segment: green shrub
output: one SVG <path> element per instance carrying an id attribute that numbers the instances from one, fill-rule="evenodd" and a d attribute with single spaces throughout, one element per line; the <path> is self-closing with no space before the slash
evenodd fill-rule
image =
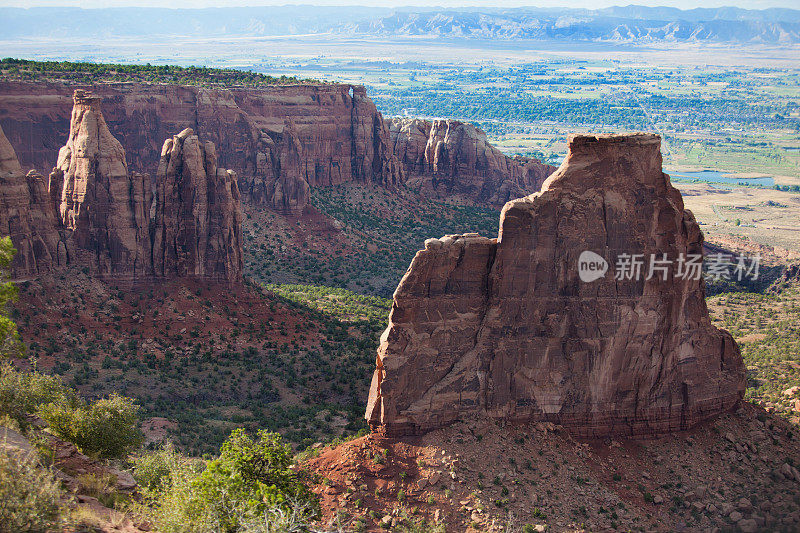
<path id="1" fill-rule="evenodd" d="M 172 474 L 179 471 L 182 462 L 186 460 L 179 452 L 175 451 L 173 444 L 169 442 L 152 452 L 139 455 L 133 458 L 133 476 L 141 488 L 153 493 L 162 492 L 170 487 Z"/>
<path id="2" fill-rule="evenodd" d="M 23 457 L 4 448 L 0 448 L 0 533 L 17 533 L 22 531 L 34 533 L 50 531 L 59 525 L 60 506 L 59 499 L 62 494 L 60 486 L 51 473 L 39 465 L 32 456 Z"/>
<path id="3" fill-rule="evenodd" d="M 0 416 L 7 417 L 15 421 L 22 430 L 26 429 L 29 425 L 28 417 L 36 412 L 40 406 L 46 404 L 73 405 L 76 401 L 75 393 L 64 385 L 58 377 L 45 375 L 38 372 L 28 372 L 16 370 L 9 362 L 0 364 Z"/>
<path id="4" fill-rule="evenodd" d="M 16 325 L 7 315 L 8 304 L 16 299 L 18 294 L 17 287 L 11 282 L 7 281 L 9 277 L 10 266 L 16 251 L 13 247 L 10 237 L 0 238 L 0 357 L 6 357 L 14 355 L 20 355 L 23 351 L 23 347 L 17 329 Z"/>
<path id="5" fill-rule="evenodd" d="M 212 531 L 283 532 L 302 531 L 310 518 L 318 514 L 318 503 L 300 475 L 291 470 L 292 456 L 289 446 L 283 444 L 279 434 L 260 431 L 255 440 L 240 429 L 234 431 L 223 444 L 219 457 L 209 462 L 203 471 L 169 447 L 135 459 L 135 476 L 150 492 L 146 495 L 159 530 L 168 533 Z"/>
<path id="6" fill-rule="evenodd" d="M 297 503 L 314 502 L 316 498 L 290 468 L 292 461 L 291 447 L 282 443 L 281 435 L 263 430 L 259 431 L 257 440 L 254 440 L 241 429 L 236 429 L 222 445 L 220 457 L 210 462 L 198 479 L 196 485 L 201 499 L 216 507 L 216 513 L 225 529 L 235 530 L 239 524 L 230 509 L 242 509 L 257 516 L 272 508 L 280 508 L 289 513 Z"/>
<path id="7" fill-rule="evenodd" d="M 77 402 L 77 406 L 61 403 L 53 403 L 41 406 L 37 414 L 48 423 L 51 432 L 61 438 L 77 445 L 83 453 L 103 457 L 121 457 L 140 444 L 142 435 L 138 427 L 138 406 L 132 399 L 113 394 L 107 398 L 98 400 L 88 405 L 83 402 Z"/>

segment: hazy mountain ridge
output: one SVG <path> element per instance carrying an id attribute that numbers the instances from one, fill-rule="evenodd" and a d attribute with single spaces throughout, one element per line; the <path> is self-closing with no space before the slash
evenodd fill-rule
<path id="1" fill-rule="evenodd" d="M 631 42 L 746 42 L 780 44 L 800 43 L 800 10 L 778 9 L 750 10 L 730 7 L 683 10 L 665 7 L 625 6 L 595 10 L 562 8 L 466 8 L 456 9 L 409 7 L 395 9 L 354 6 L 343 7 L 288 5 L 276 7 L 207 8 L 201 9 L 127 8 L 82 9 L 78 8 L 0 8 L 0 33 L 7 38 L 55 37 L 64 35 L 134 37 L 146 35 L 219 36 L 254 36 L 310 34 L 366 35 L 388 37 L 417 36 L 440 38 L 496 39 L 522 39 Z"/>
<path id="2" fill-rule="evenodd" d="M 703 15 L 677 10 L 673 13 L 658 11 L 654 12 L 634 6 L 628 14 L 625 7 L 595 11 L 579 10 L 566 10 L 558 12 L 539 10 L 511 10 L 499 12 L 478 11 L 396 12 L 388 17 L 342 26 L 337 32 L 389 36 L 421 36 L 490 39 L 522 39 L 635 42 L 684 41 L 748 42 L 779 43 L 786 44 L 800 42 L 800 24 L 797 20 L 797 11 L 788 10 L 778 21 L 775 14 L 763 14 L 759 17 L 746 10 L 704 10 L 709 20 L 698 20 Z"/>

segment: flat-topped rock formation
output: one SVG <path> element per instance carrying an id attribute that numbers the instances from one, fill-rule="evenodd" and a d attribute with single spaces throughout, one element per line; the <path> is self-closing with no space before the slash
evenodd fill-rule
<path id="1" fill-rule="evenodd" d="M 17 251 L 11 266 L 13 278 L 22 278 L 35 276 L 67 261 L 67 252 L 56 228 L 56 220 L 47 189 L 47 184 L 41 175 L 33 171 L 24 173 L 13 148 L 0 127 L 0 237 L 10 236 L 14 247 Z"/>
<path id="2" fill-rule="evenodd" d="M 677 261 L 702 253 L 703 234 L 661 168 L 660 137 L 639 134 L 627 136 L 573 136 L 566 162 L 543 184 L 542 192 L 508 202 L 503 209 L 497 240 L 472 234 L 427 240 L 395 291 L 388 329 L 382 335 L 365 417 L 374 429 L 390 435 L 421 433 L 466 418 L 486 416 L 511 422 L 548 421 L 566 426 L 575 434 L 586 436 L 653 435 L 687 428 L 736 405 L 743 396 L 745 385 L 742 357 L 730 334 L 711 326 L 705 302 L 703 280 L 679 275 Z M 624 263 L 627 253 L 670 260 L 666 275 L 659 269 L 649 279 L 647 262 L 639 275 L 614 279 L 618 259 Z M 578 262 L 583 251 L 595 252 L 609 269 L 593 281 L 581 281 Z"/>
<path id="3" fill-rule="evenodd" d="M 445 196 L 459 195 L 475 200 L 499 206 L 510 200 L 538 191 L 544 181 L 556 168 L 538 161 L 521 158 L 509 158 L 489 143 L 485 133 L 471 124 L 453 120 L 427 120 L 404 118 L 387 119 L 393 151 L 402 164 L 406 174 L 406 183 L 410 186 L 434 194 Z"/>

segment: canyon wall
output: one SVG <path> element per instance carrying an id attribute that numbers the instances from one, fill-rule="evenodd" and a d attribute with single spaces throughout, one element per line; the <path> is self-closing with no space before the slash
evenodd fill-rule
<path id="1" fill-rule="evenodd" d="M 233 170 L 240 176 L 242 193 L 248 200 L 269 205 L 286 212 L 297 212 L 307 200 L 305 182 L 309 187 L 336 185 L 353 180 L 392 186 L 402 181 L 400 166 L 393 160 L 383 119 L 362 87 L 337 84 L 327 84 L 218 89 L 173 85 L 129 83 L 86 85 L 49 82 L 21 82 L 1 81 L 0 86 L 0 121 L 23 164 L 40 169 L 48 169 L 56 157 L 62 140 L 69 132 L 71 97 L 74 89 L 90 90 L 103 100 L 103 111 L 111 133 L 120 140 L 131 170 L 154 174 L 158 165 L 158 156 L 163 140 L 187 128 L 193 129 L 200 138 L 213 142 L 217 150 L 220 165 Z"/>
<path id="2" fill-rule="evenodd" d="M 103 99 L 104 113 L 110 132 L 121 141 L 131 171 L 153 174 L 159 165 L 157 155 L 163 140 L 189 127 L 200 137 L 216 145 L 220 165 L 236 171 L 244 200 L 259 205 L 265 205 L 287 215 L 300 215 L 309 198 L 311 188 L 355 181 L 393 188 L 405 183 L 426 193 L 446 197 L 456 195 L 499 207 L 508 200 L 534 192 L 554 168 L 536 161 L 508 158 L 487 142 L 485 133 L 470 124 L 447 120 L 383 119 L 363 87 L 340 84 L 313 84 L 248 88 L 208 88 L 158 84 L 127 83 L 87 85 L 46 82 L 0 81 L 0 122 L 24 165 L 48 170 L 69 130 L 72 90 L 87 89 Z"/>
<path id="3" fill-rule="evenodd" d="M 437 194 L 445 197 L 458 195 L 500 207 L 509 200 L 527 195 L 539 190 L 543 182 L 556 168 L 533 159 L 509 158 L 489 143 L 485 133 L 471 124 L 453 120 L 427 120 L 403 118 L 392 118 L 387 120 L 393 152 L 400 161 L 405 171 L 407 185 L 430 194 Z"/>
<path id="4" fill-rule="evenodd" d="M 103 115 L 102 98 L 82 90 L 75 90 L 67 142 L 59 151 L 57 162 L 46 186 L 43 177 L 34 173 L 24 176 L 9 141 L 0 133 L 0 234 L 9 234 L 19 252 L 12 267 L 13 277 L 20 278 L 41 274 L 68 264 L 84 267 L 98 277 L 126 281 L 180 277 L 190 277 L 231 282 L 240 281 L 242 276 L 242 214 L 236 173 L 218 166 L 215 145 L 210 141 L 201 142 L 191 129 L 186 129 L 164 143 L 155 177 L 129 170 L 124 147 L 112 134 Z"/>
<path id="5" fill-rule="evenodd" d="M 691 212 L 685 210 L 679 193 L 661 170 L 660 137 L 640 134 L 628 136 L 573 136 L 566 161 L 544 184 L 541 192 L 508 202 L 502 210 L 498 239 L 469 234 L 427 240 L 395 291 L 389 326 L 382 335 L 365 417 L 375 430 L 391 435 L 420 433 L 467 417 L 486 416 L 511 422 L 552 421 L 582 436 L 653 435 L 688 428 L 737 404 L 745 393 L 744 367 L 739 350 L 730 334 L 711 325 L 705 302 L 702 278 L 682 275 L 675 269 L 680 259 L 702 253 L 703 236 Z M 615 276 L 615 265 L 628 254 L 671 260 L 668 271 L 641 269 L 640 275 Z M 594 252 L 596 279 L 582 282 L 577 264 L 583 252 Z"/>
<path id="6" fill-rule="evenodd" d="M 34 171 L 24 173 L 13 148 L 0 127 L 0 237 L 10 236 L 14 247 L 17 251 L 11 266 L 13 275 L 17 278 L 33 277 L 50 270 L 60 264 L 66 264 L 68 257 L 66 248 L 57 229 L 56 217 L 44 178 Z"/>

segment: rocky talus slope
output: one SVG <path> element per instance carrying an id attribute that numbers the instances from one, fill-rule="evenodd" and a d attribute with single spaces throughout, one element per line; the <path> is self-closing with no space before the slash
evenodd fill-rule
<path id="1" fill-rule="evenodd" d="M 376 434 L 317 451 L 318 455 L 305 464 L 323 480 L 315 489 L 322 499 L 323 521 L 330 529 L 341 523 L 346 531 L 415 531 L 527 533 L 531 531 L 576 532 L 622 531 L 695 532 L 795 532 L 800 526 L 800 473 L 797 469 L 800 446 L 796 427 L 746 402 L 739 409 L 687 430 L 652 439 L 580 439 L 558 426 L 546 422 L 517 426 L 489 420 L 476 420 L 455 424 L 417 437 L 381 438 Z"/>
<path id="2" fill-rule="evenodd" d="M 556 168 L 533 159 L 509 158 L 489 143 L 485 133 L 471 124 L 449 119 L 432 121 L 407 118 L 392 118 L 387 120 L 393 151 L 402 164 L 406 175 L 406 183 L 413 188 L 418 188 L 430 194 L 445 196 L 458 195 L 501 207 L 505 202 L 538 191 L 544 181 Z"/>
<path id="3" fill-rule="evenodd" d="M 471 234 L 427 240 L 396 289 L 388 328 L 382 336 L 365 418 L 377 430 L 390 436 L 419 433 L 473 417 L 487 417 L 517 423 L 544 421 L 562 424 L 577 436 L 654 435 L 684 429 L 738 405 L 745 387 L 743 360 L 731 335 L 710 325 L 702 280 L 680 277 L 675 263 L 701 251 L 703 234 L 661 168 L 660 137 L 639 134 L 627 136 L 573 136 L 566 162 L 545 183 L 540 193 L 508 202 L 502 210 L 498 239 L 490 239 Z M 627 253 L 672 260 L 672 268 L 649 277 L 646 265 L 638 275 L 616 279 L 614 268 Z M 590 282 L 580 281 L 578 260 L 583 251 L 592 251 L 610 266 L 604 276 Z"/>
<path id="4" fill-rule="evenodd" d="M 68 258 L 66 249 L 56 228 L 56 219 L 44 177 L 32 170 L 26 175 L 23 171 L 12 146 L 0 128 L 0 236 L 10 236 L 17 253 L 12 264 L 12 269 L 16 277 L 31 277 L 50 270 L 55 266 L 66 263 Z"/>

